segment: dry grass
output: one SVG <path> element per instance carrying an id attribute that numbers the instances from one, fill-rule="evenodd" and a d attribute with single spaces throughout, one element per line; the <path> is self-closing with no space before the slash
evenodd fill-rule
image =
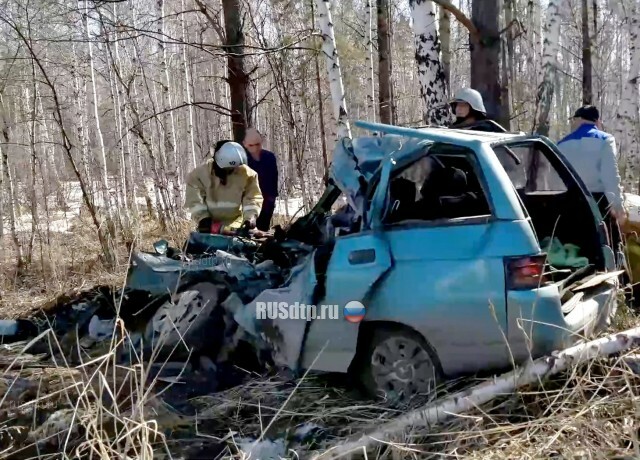
<path id="1" fill-rule="evenodd" d="M 50 233 L 48 240 L 44 234 L 35 237 L 31 263 L 19 273 L 16 269 L 16 255 L 14 246 L 7 235 L 2 242 L 3 250 L 0 254 L 0 317 L 5 318 L 21 317 L 29 314 L 36 309 L 49 307 L 61 300 L 98 285 L 118 286 L 123 283 L 128 265 L 131 247 L 150 249 L 153 242 L 161 238 L 167 239 L 171 244 L 181 245 L 188 235 L 190 222 L 180 222 L 176 228 L 164 233 L 157 223 L 144 218 L 133 225 L 136 233 L 131 237 L 118 236 L 115 242 L 116 266 L 111 269 L 106 269 L 101 258 L 101 250 L 93 224 L 85 217 L 73 220 L 72 234 Z M 29 242 L 29 235 L 21 235 L 20 239 L 25 253 Z"/>
<path id="2" fill-rule="evenodd" d="M 471 413 L 455 417 L 448 422 L 428 428 L 411 429 L 391 442 L 379 443 L 364 456 L 363 452 L 355 452 L 355 458 L 551 458 L 637 458 L 640 454 L 638 439 L 638 396 L 640 389 L 640 378 L 630 370 L 622 357 L 617 360 L 595 362 L 546 381 L 543 387 L 522 388 L 517 394 L 503 396 Z M 317 379 L 310 379 L 299 387 L 286 406 L 282 406 L 290 391 L 284 383 L 271 380 L 254 381 L 240 388 L 199 400 L 201 424 L 213 419 L 220 426 L 212 434 L 221 437 L 231 429 L 235 437 L 258 437 L 278 412 L 278 418 L 267 437 L 286 437 L 301 423 L 314 423 L 324 428 L 324 433 L 310 445 L 301 446 L 291 441 L 288 457 L 301 458 L 320 454 L 338 443 L 346 441 L 350 435 L 371 431 L 398 415 L 398 410 L 354 399 L 346 392 Z"/>
<path id="3" fill-rule="evenodd" d="M 243 438 L 286 439 L 287 458 L 309 458 L 396 417 L 402 410 L 361 399 L 344 380 L 331 377 L 307 377 L 300 382 L 277 377 L 254 376 L 244 385 L 184 403 L 197 415 L 181 416 L 162 402 L 161 382 L 149 377 L 146 365 L 116 366 L 114 358 L 118 343 L 113 341 L 91 358 L 85 357 L 83 365 L 71 365 L 62 360 L 48 360 L 22 352 L 25 343 L 0 348 L 0 458 L 145 458 L 198 458 L 249 458 L 241 450 Z M 543 386 L 523 388 L 517 394 L 505 395 L 474 411 L 429 428 L 412 428 L 392 441 L 376 443 L 369 451 L 354 453 L 354 458 L 402 459 L 407 458 L 640 458 L 638 438 L 640 379 L 628 366 L 632 352 L 620 358 L 596 361 L 545 381 Z M 125 241 L 119 243 L 117 268 L 111 271 L 105 270 L 97 256 L 99 249 L 89 223 L 78 222 L 72 237 L 52 234 L 50 244 L 37 251 L 51 255 L 51 259 L 36 256 L 27 274 L 12 278 L 11 251 L 4 251 L 0 265 L 2 283 L 1 316 L 21 316 L 34 309 L 52 303 L 60 294 L 101 284 L 122 284 L 128 256 Z M 165 236 L 152 222 L 140 222 L 136 245 L 150 247 L 150 242 Z M 638 318 L 629 310 L 621 309 L 614 330 L 639 324 Z M 295 435 L 297 427 L 305 424 L 319 427 L 317 432 L 301 441 Z M 187 224 L 168 239 L 174 244 L 182 242 L 188 228 Z M 61 346 L 52 340 L 52 349 Z M 188 457 L 198 451 L 200 456 Z"/>

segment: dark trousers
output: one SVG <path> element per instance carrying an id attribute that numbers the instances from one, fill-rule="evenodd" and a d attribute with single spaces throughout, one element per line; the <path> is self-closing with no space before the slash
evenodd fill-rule
<path id="1" fill-rule="evenodd" d="M 615 255 L 618 249 L 623 240 L 618 223 L 609 210 L 609 202 L 604 193 L 592 192 L 592 194 L 596 201 L 600 211 L 604 218 L 603 220 L 605 224 L 606 229 Z"/>
<path id="2" fill-rule="evenodd" d="M 259 230 L 264 231 L 269 231 L 271 226 L 271 221 L 275 208 L 275 198 L 269 197 L 264 197 L 264 198 L 261 210 L 256 222 L 256 226 Z"/>

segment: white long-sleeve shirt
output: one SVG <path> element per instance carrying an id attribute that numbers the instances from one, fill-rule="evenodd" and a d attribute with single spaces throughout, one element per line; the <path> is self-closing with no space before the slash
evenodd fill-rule
<path id="1" fill-rule="evenodd" d="M 597 129 L 596 124 L 586 123 L 558 142 L 559 149 L 580 176 L 589 191 L 593 193 L 604 193 L 614 211 L 623 212 L 623 190 L 617 164 L 617 152 L 615 140 L 613 136 Z"/>

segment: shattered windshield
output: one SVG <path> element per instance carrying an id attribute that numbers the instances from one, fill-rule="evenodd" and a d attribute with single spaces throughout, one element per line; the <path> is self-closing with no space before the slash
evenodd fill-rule
<path id="1" fill-rule="evenodd" d="M 372 192 L 371 185 L 379 175 L 380 168 L 383 160 L 393 154 L 395 160 L 400 164 L 406 164 L 418 156 L 424 154 L 425 148 L 433 143 L 432 141 L 407 137 L 398 135 L 387 135 L 383 136 L 366 136 L 354 138 L 353 140 L 346 138 L 337 143 L 331 167 L 330 175 L 335 184 L 342 190 L 348 203 L 360 217 L 365 211 L 367 198 Z"/>

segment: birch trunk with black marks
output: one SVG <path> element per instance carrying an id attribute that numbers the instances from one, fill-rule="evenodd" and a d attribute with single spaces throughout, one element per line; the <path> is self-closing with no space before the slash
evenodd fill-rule
<path id="1" fill-rule="evenodd" d="M 442 67 L 447 95 L 450 94 L 451 90 L 450 84 L 451 76 L 451 27 L 450 12 L 443 7 L 439 7 L 439 30 L 441 54 Z"/>
<path id="2" fill-rule="evenodd" d="M 318 12 L 318 20 L 323 42 L 322 47 L 327 66 L 331 95 L 337 127 L 337 133 L 339 138 L 346 137 L 351 137 L 351 131 L 347 111 L 344 88 L 336 43 L 330 9 L 330 2 L 327 0 L 316 0 L 316 4 Z"/>
<path id="3" fill-rule="evenodd" d="M 450 111 L 446 103 L 447 99 L 445 79 L 439 57 L 440 47 L 437 30 L 435 6 L 431 0 L 409 0 L 413 22 L 416 52 L 415 57 L 418 69 L 418 77 L 420 84 L 420 91 L 423 101 L 423 119 L 425 123 L 433 125 L 446 125 L 450 120 Z"/>
<path id="4" fill-rule="evenodd" d="M 85 75 L 80 72 L 81 67 L 80 64 L 82 60 L 78 55 L 79 53 L 75 44 L 72 45 L 73 53 L 74 63 L 71 67 L 71 74 L 73 81 L 73 98 L 75 105 L 75 112 L 73 120 L 75 130 L 79 145 L 80 155 L 80 163 L 82 172 L 87 181 L 86 185 L 88 191 L 93 197 L 93 185 L 90 180 L 89 167 L 88 126 L 88 121 L 86 105 L 87 84 Z"/>
<path id="5" fill-rule="evenodd" d="M 379 111 L 380 122 L 386 124 L 391 124 L 393 119 L 393 112 L 394 102 L 392 98 L 391 50 L 389 30 L 389 0 L 376 0 L 377 12 L 377 20 L 378 36 L 377 40 L 378 48 L 378 89 Z"/>
<path id="6" fill-rule="evenodd" d="M 558 0 L 549 0 L 544 27 L 544 37 L 542 61 L 542 80 L 538 88 L 537 100 L 538 110 L 538 120 L 537 133 L 545 136 L 549 135 L 549 116 L 551 109 L 554 91 L 555 77 L 558 66 L 558 59 L 561 19 Z"/>
<path id="7" fill-rule="evenodd" d="M 323 165 L 323 176 L 328 178 L 329 166 L 326 138 L 326 132 L 324 114 L 324 107 L 319 59 L 319 54 L 317 51 L 314 55 L 314 60 L 316 87 L 318 103 L 318 112 L 321 144 Z M 370 58 L 371 72 L 371 102 L 372 106 L 371 108 L 372 120 L 375 120 L 376 111 L 372 101 L 375 96 L 375 82 L 373 79 L 373 58 L 371 54 Z M 315 13 L 314 0 L 311 0 L 310 4 L 311 8 L 311 29 L 315 28 Z M 368 6 L 371 9 L 370 1 L 372 0 L 367 0 Z M 373 31 L 370 23 L 369 32 Z M 314 49 L 316 49 L 315 40 L 314 41 Z"/>

